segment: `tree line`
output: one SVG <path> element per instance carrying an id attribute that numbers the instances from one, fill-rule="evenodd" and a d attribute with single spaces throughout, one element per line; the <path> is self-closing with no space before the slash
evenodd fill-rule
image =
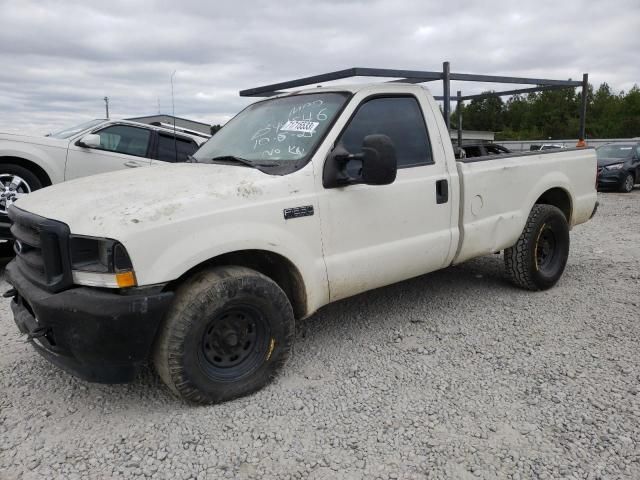
<path id="1" fill-rule="evenodd" d="M 537 140 L 578 138 L 581 97 L 580 90 L 567 88 L 513 96 L 504 101 L 499 97 L 490 97 L 472 100 L 462 107 L 462 124 L 464 130 L 482 130 L 496 132 L 496 140 Z M 595 92 L 593 86 L 589 84 L 587 100 L 586 138 L 624 138 L 640 136 L 640 88 L 636 85 L 627 92 L 614 93 L 608 83 L 602 83 Z M 457 116 L 455 108 L 451 116 L 451 127 L 457 129 Z"/>

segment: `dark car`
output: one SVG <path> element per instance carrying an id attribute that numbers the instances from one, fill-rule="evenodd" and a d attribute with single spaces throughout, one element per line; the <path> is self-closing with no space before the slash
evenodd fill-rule
<path id="1" fill-rule="evenodd" d="M 607 144 L 596 148 L 598 163 L 598 190 L 611 189 L 616 189 L 626 193 L 630 192 L 634 189 L 634 184 L 640 182 L 640 142 L 633 143 L 623 143 Z"/>
<path id="2" fill-rule="evenodd" d="M 497 155 L 501 154 L 510 153 L 510 150 L 500 145 L 496 144 L 471 144 L 469 145 L 463 145 L 462 148 L 464 151 L 467 158 L 477 157 L 491 155 Z"/>

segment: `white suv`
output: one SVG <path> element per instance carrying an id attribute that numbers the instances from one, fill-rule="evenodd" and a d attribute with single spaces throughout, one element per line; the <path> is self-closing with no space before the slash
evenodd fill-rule
<path id="1" fill-rule="evenodd" d="M 7 214 L 7 208 L 19 197 L 49 185 L 80 177 L 116 170 L 150 165 L 154 163 L 183 162 L 211 136 L 194 132 L 168 128 L 128 121 L 96 119 L 43 137 L 0 133 L 0 239 L 11 239 Z"/>

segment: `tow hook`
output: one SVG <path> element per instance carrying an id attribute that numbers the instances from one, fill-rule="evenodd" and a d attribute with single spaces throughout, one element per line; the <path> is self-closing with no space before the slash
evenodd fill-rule
<path id="1" fill-rule="evenodd" d="M 31 340 L 45 336 L 49 333 L 51 329 L 48 327 L 38 327 L 27 333 L 27 340 Z"/>
<path id="2" fill-rule="evenodd" d="M 3 293 L 3 297 L 6 298 L 14 298 L 17 294 L 18 293 L 16 289 L 14 288 L 13 288 Z"/>

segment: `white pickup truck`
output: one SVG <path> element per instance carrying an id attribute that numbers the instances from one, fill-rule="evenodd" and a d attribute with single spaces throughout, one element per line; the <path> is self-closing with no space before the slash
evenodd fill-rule
<path id="1" fill-rule="evenodd" d="M 596 207 L 596 155 L 592 148 L 483 157 L 456 161 L 445 123 L 433 96 L 422 86 L 398 83 L 313 88 L 273 97 L 247 107 L 196 152 L 194 162 L 111 173 L 67 182 L 19 199 L 9 210 L 18 255 L 6 268 L 15 321 L 40 353 L 68 371 L 91 381 L 112 382 L 129 381 L 139 366 L 151 361 L 166 384 L 176 393 L 191 401 L 212 403 L 251 393 L 266 384 L 284 363 L 292 347 L 295 320 L 303 319 L 330 302 L 503 250 L 507 276 L 518 286 L 535 291 L 553 286 L 563 273 L 569 252 L 569 229 L 591 219 Z"/>
<path id="2" fill-rule="evenodd" d="M 210 136 L 166 128 L 122 120 L 95 119 L 45 136 L 32 136 L 0 133 L 0 239 L 10 239 L 7 209 L 17 198 L 49 185 L 80 177 L 117 170 L 151 165 L 156 162 L 174 162 L 185 161 L 189 155 L 195 152 Z"/>

